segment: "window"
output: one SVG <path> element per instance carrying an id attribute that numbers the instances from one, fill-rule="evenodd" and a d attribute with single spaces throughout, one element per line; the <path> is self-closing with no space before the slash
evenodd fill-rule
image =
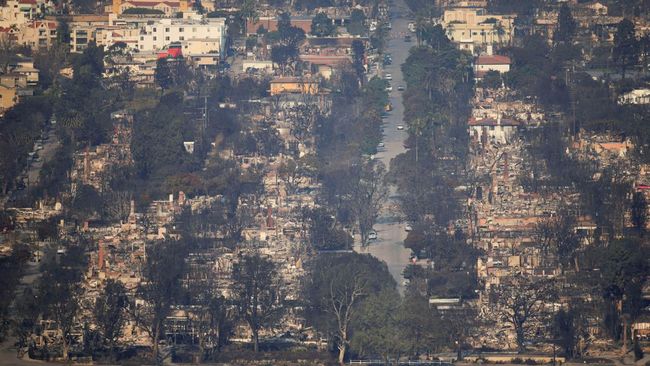
<path id="1" fill-rule="evenodd" d="M 169 41 L 170 39 L 169 35 L 168 37 L 167 35 L 165 38 L 166 41 Z"/>
<path id="2" fill-rule="evenodd" d="M 169 32 L 170 30 L 170 28 L 165 28 L 165 32 Z"/>
<path id="3" fill-rule="evenodd" d="M 184 36 L 180 36 L 179 39 L 181 41 L 185 40 L 184 39 Z"/>
<path id="4" fill-rule="evenodd" d="M 144 41 L 144 37 L 142 35 L 140 38 L 141 41 Z"/>
<path id="5" fill-rule="evenodd" d="M 153 41 L 156 41 L 157 39 L 157 38 L 155 35 L 153 38 Z"/>
<path id="6" fill-rule="evenodd" d="M 179 28 L 179 32 L 184 32 L 184 28 L 180 27 L 182 28 Z"/>
<path id="7" fill-rule="evenodd" d="M 196 29 L 194 26 L 192 29 L 193 34 L 194 33 L 196 33 Z"/>
<path id="8" fill-rule="evenodd" d="M 158 31 L 157 30 L 154 26 L 153 31 L 154 32 Z"/>

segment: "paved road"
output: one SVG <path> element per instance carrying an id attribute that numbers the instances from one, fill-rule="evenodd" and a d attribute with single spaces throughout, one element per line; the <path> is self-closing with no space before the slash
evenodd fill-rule
<path id="1" fill-rule="evenodd" d="M 404 151 L 403 143 L 407 136 L 407 132 L 397 130 L 397 125 L 404 125 L 402 120 L 404 108 L 402 102 L 402 92 L 397 91 L 397 86 L 401 85 L 405 86 L 400 67 L 404 62 L 413 43 L 404 42 L 403 36 L 408 33 L 408 21 L 405 17 L 407 9 L 403 1 L 394 1 L 394 5 L 391 9 L 391 38 L 388 43 L 387 52 L 391 54 L 393 60 L 392 65 L 385 66 L 384 73 L 391 73 L 393 90 L 390 94 L 390 99 L 394 109 L 385 121 L 384 130 L 384 141 L 385 147 L 375 156 L 389 168 L 391 159 Z M 398 222 L 393 218 L 399 213 L 390 211 L 380 218 L 375 226 L 378 236 L 378 240 L 374 241 L 366 248 L 355 248 L 356 252 L 369 253 L 386 262 L 389 270 L 398 283 L 398 288 L 403 294 L 404 288 L 404 281 L 402 275 L 403 270 L 409 262 L 410 250 L 403 247 L 403 241 L 407 234 L 404 229 L 405 224 Z M 389 200 L 385 207 L 395 206 L 395 201 Z M 391 197 L 395 194 L 394 187 L 391 187 Z"/>
<path id="2" fill-rule="evenodd" d="M 33 162 L 23 170 L 22 174 L 26 176 L 25 182 L 26 188 L 22 190 L 17 190 L 11 191 L 4 197 L 0 198 L 0 208 L 9 207 L 14 207 L 14 201 L 19 201 L 25 198 L 29 189 L 35 187 L 38 183 L 39 175 L 44 163 L 54 158 L 56 152 L 60 144 L 59 140 L 55 132 L 55 128 L 52 126 L 47 126 L 47 132 L 48 140 L 43 142 L 43 149 L 37 152 L 41 161 L 37 162 Z"/>

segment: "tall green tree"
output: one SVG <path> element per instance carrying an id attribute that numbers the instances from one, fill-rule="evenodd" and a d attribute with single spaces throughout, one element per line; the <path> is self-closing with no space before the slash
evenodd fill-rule
<path id="1" fill-rule="evenodd" d="M 633 196 L 631 211 L 631 216 L 632 222 L 635 228 L 640 231 L 644 231 L 646 226 L 647 220 L 647 202 L 645 196 L 642 192 L 636 192 Z"/>
<path id="2" fill-rule="evenodd" d="M 534 279 L 522 274 L 518 274 L 502 282 L 502 284 L 491 294 L 499 307 L 501 316 L 500 320 L 513 326 L 515 330 L 517 346 L 520 352 L 525 351 L 527 342 L 534 339 L 536 335 L 536 322 L 545 320 L 549 315 L 549 310 L 545 307 L 549 301 L 553 300 L 556 294 L 554 283 L 545 279 Z"/>
<path id="3" fill-rule="evenodd" d="M 180 282 L 186 270 L 185 265 L 185 258 L 187 254 L 187 246 L 184 240 L 166 240 L 159 243 L 148 243 L 146 250 L 146 263 L 143 269 L 143 280 L 137 290 L 137 296 L 145 301 L 145 305 L 137 308 L 134 303 L 129 307 L 137 325 L 147 333 L 152 343 L 152 356 L 157 361 L 159 354 L 159 341 L 164 332 L 164 322 L 171 310 L 171 306 L 180 299 L 182 293 Z"/>
<path id="4" fill-rule="evenodd" d="M 649 271 L 647 260 L 648 250 L 637 241 L 632 239 L 614 241 L 604 248 L 600 256 L 601 260 L 599 264 L 601 271 L 601 286 L 604 297 L 610 304 L 612 309 L 621 310 L 625 314 L 633 318 L 638 315 L 643 303 L 638 300 Z M 615 324 L 611 326 L 605 322 L 615 339 L 620 334 L 616 330 L 619 322 L 614 320 L 619 317 L 621 313 L 605 315 Z"/>
<path id="5" fill-rule="evenodd" d="M 126 318 L 126 309 L 128 305 L 128 300 L 125 287 L 121 282 L 109 279 L 106 283 L 102 292 L 95 302 L 94 314 L 95 320 L 106 347 L 108 348 L 111 359 L 115 359 L 115 348 L 119 339 L 123 333 L 123 328 Z"/>
<path id="6" fill-rule="evenodd" d="M 276 266 L 270 259 L 263 257 L 258 253 L 250 255 L 244 255 L 233 267 L 232 273 L 234 302 L 242 319 L 249 325 L 252 334 L 253 348 L 255 352 L 259 352 L 259 333 L 260 329 L 272 326 L 281 314 L 283 307 L 283 295 L 281 289 L 281 282 Z"/>
<path id="7" fill-rule="evenodd" d="M 345 254 L 330 254 L 318 256 L 310 269 L 311 274 L 304 288 L 305 297 L 307 301 L 306 314 L 309 323 L 314 325 L 318 331 L 327 336 L 334 344 L 338 350 L 338 363 L 344 364 L 354 329 L 353 323 L 360 312 L 361 306 L 365 298 L 373 294 L 378 294 L 383 289 L 394 290 L 396 285 L 385 264 L 370 256 L 354 253 Z"/>
<path id="8" fill-rule="evenodd" d="M 333 22 L 326 14 L 321 12 L 321 13 L 316 14 L 312 20 L 311 31 L 312 35 L 319 37 L 326 37 L 335 35 L 336 27 Z"/>
<path id="9" fill-rule="evenodd" d="M 69 45 L 70 43 L 70 31 L 69 24 L 66 19 L 62 19 L 62 20 L 58 22 L 58 25 L 56 31 L 56 37 L 57 43 L 62 44 Z"/>
<path id="10" fill-rule="evenodd" d="M 364 68 L 365 60 L 365 48 L 363 42 L 356 39 L 352 41 L 351 47 L 353 56 L 353 67 L 357 74 L 357 76 L 361 82 L 365 81 L 364 75 L 365 73 L 365 66 Z"/>
<path id="11" fill-rule="evenodd" d="M 640 45 L 636 35 L 634 23 L 628 19 L 624 19 L 617 25 L 617 30 L 614 37 L 613 58 L 616 64 L 620 66 L 623 80 L 625 78 L 625 74 L 627 69 L 637 64 L 640 56 Z"/>
<path id="12" fill-rule="evenodd" d="M 363 163 L 359 171 L 359 175 L 357 183 L 352 191 L 353 210 L 357 221 L 361 238 L 361 245 L 368 245 L 368 235 L 372 230 L 380 213 L 382 207 L 388 196 L 388 189 L 385 180 L 386 170 L 383 163 L 372 160 Z"/>
<path id="13" fill-rule="evenodd" d="M 573 17 L 570 8 L 565 2 L 560 8 L 558 16 L 558 24 L 556 29 L 553 35 L 553 39 L 556 44 L 560 43 L 569 44 L 571 43 L 575 34 L 577 25 Z"/>
<path id="14" fill-rule="evenodd" d="M 351 342 L 352 349 L 366 357 L 379 356 L 383 360 L 385 364 L 389 364 L 403 352 L 405 339 L 400 331 L 400 324 L 399 313 L 401 302 L 399 293 L 393 288 L 387 288 L 376 294 L 369 296 L 363 303 L 357 316 L 354 321 L 354 330 Z"/>
<path id="15" fill-rule="evenodd" d="M 399 310 L 398 315 L 398 319 L 400 326 L 400 332 L 405 352 L 413 357 L 417 357 L 423 354 L 431 353 L 436 350 L 437 346 L 443 345 L 445 340 L 444 327 L 441 319 L 435 308 L 430 306 L 428 297 L 422 295 L 415 291 L 407 291 Z"/>
<path id="16" fill-rule="evenodd" d="M 365 35 L 366 31 L 366 27 L 365 24 L 366 18 L 365 14 L 362 10 L 358 9 L 353 9 L 350 16 L 349 20 L 347 24 L 347 29 L 350 34 L 355 35 Z"/>
<path id="17" fill-rule="evenodd" d="M 69 351 L 72 340 L 71 336 L 74 330 L 78 325 L 77 318 L 80 306 L 82 291 L 80 284 L 86 261 L 83 246 L 73 245 L 67 247 L 63 254 L 59 254 L 58 248 L 48 248 L 48 258 L 44 264 L 43 274 L 39 281 L 39 296 L 45 309 L 43 318 L 54 320 L 62 338 L 62 355 L 65 360 L 69 360 Z"/>

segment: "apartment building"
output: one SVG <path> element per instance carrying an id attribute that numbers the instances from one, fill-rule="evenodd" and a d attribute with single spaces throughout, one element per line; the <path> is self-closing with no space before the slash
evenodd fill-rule
<path id="1" fill-rule="evenodd" d="M 14 33 L 17 43 L 26 45 L 34 49 L 48 48 L 55 43 L 57 36 L 57 30 L 58 22 L 49 20 L 42 21 L 35 21 L 28 24 L 20 31 Z"/>
<path id="2" fill-rule="evenodd" d="M 485 9 L 469 8 L 456 8 L 447 10 L 443 13 L 442 25 L 445 29 L 449 39 L 463 49 L 469 50 L 475 53 L 484 50 L 489 46 L 496 45 L 505 45 L 510 43 L 514 34 L 514 15 L 500 15 L 488 14 Z"/>
<path id="3" fill-rule="evenodd" d="M 35 0 L 8 0 L 4 6 L 0 7 L 0 27 L 8 27 L 25 24 L 35 19 L 38 14 L 40 14 L 40 4 Z"/>
<path id="4" fill-rule="evenodd" d="M 189 19 L 160 19 L 145 25 L 143 30 L 140 35 L 137 44 L 137 48 L 141 51 L 156 51 L 164 49 L 172 42 L 180 42 L 183 48 L 184 54 L 196 54 L 217 53 L 221 55 L 225 52 L 225 45 L 226 31 L 225 18 L 215 18 L 201 19 L 191 18 Z"/>

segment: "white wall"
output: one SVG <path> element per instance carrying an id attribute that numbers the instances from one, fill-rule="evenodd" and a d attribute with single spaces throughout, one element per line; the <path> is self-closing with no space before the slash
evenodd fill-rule
<path id="1" fill-rule="evenodd" d="M 145 26 L 144 33 L 139 36 L 137 48 L 142 51 L 157 51 L 163 49 L 172 42 L 190 43 L 193 45 L 192 49 L 201 50 L 203 54 L 212 51 L 224 52 L 226 30 L 225 19 L 221 18 L 215 18 L 201 21 L 180 19 L 162 19 L 150 25 Z M 206 40 L 202 43 L 210 43 L 202 46 L 200 40 Z"/>

